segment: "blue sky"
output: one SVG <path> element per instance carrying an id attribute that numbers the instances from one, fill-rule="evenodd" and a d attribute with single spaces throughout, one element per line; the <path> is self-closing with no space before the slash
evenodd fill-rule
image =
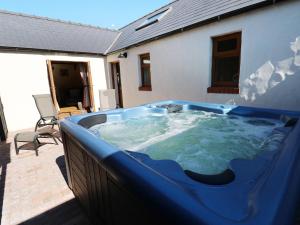
<path id="1" fill-rule="evenodd" d="M 19 12 L 41 16 L 77 22 L 104 27 L 117 29 L 150 12 L 170 2 L 170 0 L 115 0 L 111 1 L 107 0 L 0 0 L 0 9 L 8 10 L 10 11 Z"/>

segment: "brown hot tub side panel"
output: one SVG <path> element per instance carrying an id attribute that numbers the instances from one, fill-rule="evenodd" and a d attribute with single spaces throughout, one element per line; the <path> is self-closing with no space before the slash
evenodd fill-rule
<path id="1" fill-rule="evenodd" d="M 152 212 L 146 207 L 146 203 L 133 196 L 131 192 L 120 185 L 117 180 L 113 178 L 103 166 L 88 154 L 86 150 L 71 136 L 62 131 L 64 142 L 64 147 L 66 164 L 69 175 L 69 186 L 91 220 L 92 224 L 125 225 L 129 224 L 134 225 L 139 225 L 168 224 L 158 216 L 154 216 Z"/>

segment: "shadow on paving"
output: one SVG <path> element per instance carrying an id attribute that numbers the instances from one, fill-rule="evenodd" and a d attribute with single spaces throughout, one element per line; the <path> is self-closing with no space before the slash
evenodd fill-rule
<path id="1" fill-rule="evenodd" d="M 35 217 L 31 218 L 26 221 L 18 224 L 20 225 L 90 225 L 90 224 L 87 219 L 80 206 L 76 199 L 74 198 L 43 213 Z"/>
<path id="2" fill-rule="evenodd" d="M 21 223 L 18 225 L 90 225 L 90 224 L 86 216 L 83 211 L 78 202 L 74 197 L 73 199 L 72 199 L 45 212 L 35 217 L 28 219 L 28 220 Z M 67 184 L 67 174 L 64 156 L 62 155 L 56 159 L 56 163 L 60 170 Z"/>
<path id="3" fill-rule="evenodd" d="M 63 155 L 61 156 L 60 156 L 56 159 L 56 163 L 60 170 L 66 182 L 67 183 L 68 183 L 67 172 L 66 168 L 65 159 Z"/>
<path id="4" fill-rule="evenodd" d="M 10 153 L 10 149 L 11 143 L 1 142 L 0 143 L 0 165 L 1 169 L 0 186 L 0 221 L 1 223 L 2 215 L 3 206 L 4 194 L 6 180 L 7 166 L 11 161 Z"/>

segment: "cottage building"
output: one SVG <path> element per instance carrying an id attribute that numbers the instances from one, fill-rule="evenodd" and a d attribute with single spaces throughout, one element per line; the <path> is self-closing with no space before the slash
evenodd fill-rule
<path id="1" fill-rule="evenodd" d="M 0 76 L 0 93 L 7 125 L 9 131 L 33 127 L 39 117 L 32 95 L 38 94 L 51 93 L 55 104 L 58 109 L 72 106 L 76 106 L 78 102 L 82 102 L 83 106 L 95 110 L 99 108 L 99 89 L 106 89 L 106 51 L 117 36 L 119 32 L 111 30 L 45 18 L 13 13 L 10 12 L 0 11 L 0 65 L 1 69 Z M 81 73 L 86 74 L 86 81 L 82 81 Z M 84 82 L 88 92 L 83 96 Z M 85 96 L 89 100 L 85 106 L 83 101 Z"/>
<path id="2" fill-rule="evenodd" d="M 171 3 L 120 29 L 121 35 L 110 49 L 107 58 L 108 63 L 119 63 L 122 82 L 123 105 L 127 107 L 158 100 L 174 99 L 222 103 L 294 110 L 300 110 L 300 93 L 299 89 L 300 79 L 300 32 L 297 28 L 300 21 L 300 1 L 215 1 L 179 0 Z M 127 57 L 119 58 L 120 53 L 127 52 Z"/>

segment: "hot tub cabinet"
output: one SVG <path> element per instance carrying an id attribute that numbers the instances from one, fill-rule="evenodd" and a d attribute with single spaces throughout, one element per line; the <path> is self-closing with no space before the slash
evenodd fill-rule
<path id="1" fill-rule="evenodd" d="M 122 109 L 72 117 L 61 121 L 61 127 L 68 177 L 68 184 L 87 213 L 93 224 L 138 225 L 175 225 L 201 225 L 278 225 L 293 224 L 300 191 L 300 123 L 296 121 L 300 114 L 295 112 L 244 107 L 180 101 L 169 101 L 149 104 L 129 109 Z M 225 184 L 217 185 L 201 183 L 188 177 L 176 162 L 169 160 L 156 161 L 143 154 L 122 151 L 108 144 L 88 130 L 91 126 L 113 120 L 124 119 L 150 111 L 164 113 L 181 109 L 185 110 L 193 109 L 240 116 L 277 119 L 286 118 L 287 124 L 282 130 L 287 135 L 277 151 L 263 152 L 252 160 L 235 159 L 231 161 L 230 166 L 235 175 L 234 181 Z M 162 105 L 168 107 L 156 107 Z M 172 104 L 177 106 L 172 108 Z"/>

